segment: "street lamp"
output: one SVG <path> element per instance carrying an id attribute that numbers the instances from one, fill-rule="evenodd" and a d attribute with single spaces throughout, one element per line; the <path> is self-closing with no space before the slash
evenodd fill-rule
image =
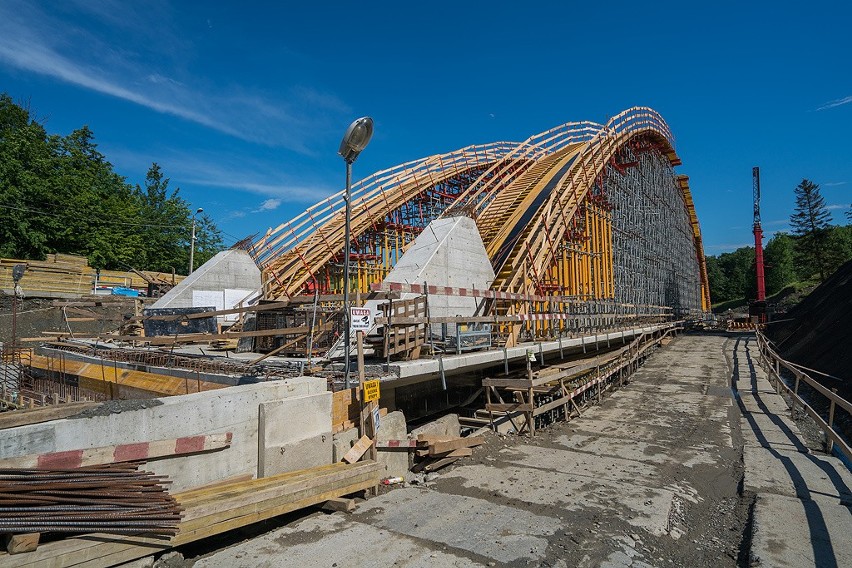
<path id="1" fill-rule="evenodd" d="M 344 357 L 345 365 L 344 380 L 346 389 L 350 389 L 350 326 L 349 293 L 350 283 L 349 279 L 350 249 L 351 201 L 351 171 L 352 165 L 360 153 L 369 143 L 373 133 L 373 120 L 369 117 L 361 117 L 352 122 L 347 129 L 341 142 L 338 153 L 344 160 L 346 164 L 345 215 L 344 254 Z"/>
<path id="2" fill-rule="evenodd" d="M 191 246 L 190 253 L 189 268 L 188 275 L 191 275 L 194 269 L 194 252 L 196 237 L 196 233 L 197 215 L 203 212 L 203 208 L 198 208 L 194 214 L 193 213 L 192 224 Z"/>

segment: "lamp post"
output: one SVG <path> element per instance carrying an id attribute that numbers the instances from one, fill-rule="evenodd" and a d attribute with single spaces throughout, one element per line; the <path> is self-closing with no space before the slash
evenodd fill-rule
<path id="1" fill-rule="evenodd" d="M 196 233 L 197 215 L 203 212 L 203 208 L 198 208 L 193 215 L 192 222 L 191 247 L 190 251 L 189 268 L 188 275 L 191 275 L 194 269 L 194 252 L 196 237 Z"/>
<path id="2" fill-rule="evenodd" d="M 338 153 L 344 160 L 346 164 L 346 186 L 344 198 L 345 204 L 344 259 L 344 357 L 345 365 L 344 378 L 345 388 L 350 389 L 350 327 L 349 292 L 350 286 L 349 273 L 350 265 L 351 184 L 351 173 L 352 165 L 362 150 L 368 145 L 373 133 L 373 120 L 369 117 L 361 117 L 352 122 L 346 131 L 340 145 Z"/>

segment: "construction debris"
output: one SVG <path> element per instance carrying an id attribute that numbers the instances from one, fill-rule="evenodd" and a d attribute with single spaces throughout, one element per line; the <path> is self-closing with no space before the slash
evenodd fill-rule
<path id="1" fill-rule="evenodd" d="M 485 440 L 480 436 L 461 437 L 427 434 L 419 434 L 417 441 L 417 448 L 415 455 L 419 460 L 412 468 L 413 472 L 417 473 L 421 471 L 432 472 L 451 464 L 463 457 L 468 457 L 472 455 L 472 448 L 483 444 Z"/>

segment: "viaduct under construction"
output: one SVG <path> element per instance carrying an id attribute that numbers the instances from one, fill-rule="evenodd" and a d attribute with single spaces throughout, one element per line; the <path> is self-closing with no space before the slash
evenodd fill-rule
<path id="1" fill-rule="evenodd" d="M 353 186 L 350 252 L 350 289 L 366 295 L 379 287 L 414 240 L 433 220 L 463 216 L 474 220 L 495 274 L 476 316 L 492 316 L 500 331 L 494 334 L 498 344 L 511 346 L 523 341 L 554 337 L 573 330 L 580 314 L 607 315 L 596 320 L 611 328 L 629 320 L 697 318 L 711 306 L 700 230 L 687 178 L 673 170 L 682 163 L 675 152 L 673 136 L 663 118 L 652 109 L 637 107 L 622 112 L 603 125 L 590 122 L 569 122 L 518 143 L 498 142 L 473 146 L 409 162 L 371 175 Z M 263 293 L 267 299 L 290 299 L 299 295 L 338 294 L 344 289 L 343 272 L 345 210 L 344 193 L 338 193 L 307 209 L 303 214 L 270 230 L 251 244 L 251 253 L 263 272 Z"/>
<path id="2" fill-rule="evenodd" d="M 813 378 L 819 372 L 785 361 L 758 328 L 680 335 L 712 320 L 702 239 L 687 177 L 674 171 L 680 164 L 669 127 L 654 110 L 637 106 L 603 123 L 567 123 L 519 142 L 494 142 L 422 158 L 373 174 L 281 225 L 218 254 L 181 281 L 135 270 L 154 298 L 90 295 L 86 258 L 57 254 L 45 261 L 0 261 L 0 288 L 13 283 L 12 320 L 52 309 L 62 329 L 4 343 L 0 363 L 0 564 L 18 568 L 45 566 L 107 567 L 149 557 L 133 565 L 175 566 L 172 548 L 199 556 L 197 566 L 316 565 L 567 565 L 565 557 L 580 566 L 643 565 L 850 565 L 851 448 L 842 430 L 852 414 L 852 404 Z M 77 288 L 47 306 L 17 313 L 18 290 L 42 292 L 59 280 Z M 258 523 L 275 519 L 289 525 L 273 538 L 255 531 Z M 341 514 L 281 517 L 316 505 Z M 356 330 L 357 379 L 352 374 L 350 330 Z M 131 275 L 95 274 L 124 280 L 124 292 L 134 287 Z"/>

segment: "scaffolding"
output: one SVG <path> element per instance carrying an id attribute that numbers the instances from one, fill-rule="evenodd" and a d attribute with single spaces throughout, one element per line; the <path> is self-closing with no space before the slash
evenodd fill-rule
<path id="1" fill-rule="evenodd" d="M 383 281 L 413 240 L 434 218 L 464 215 L 474 218 L 497 277 L 490 289 L 526 299 L 491 298 L 482 303 L 476 317 L 493 316 L 496 345 L 512 345 L 521 340 L 559 337 L 616 328 L 624 325 L 696 316 L 709 308 L 709 292 L 698 223 L 686 178 L 673 172 L 680 161 L 674 150 L 672 134 L 662 117 L 652 109 L 637 107 L 618 114 L 603 125 L 588 122 L 568 123 L 516 143 L 481 145 L 419 160 L 373 175 L 356 185 L 352 202 L 352 239 L 347 246 L 343 241 L 343 204 L 339 193 L 254 242 L 250 250 L 264 271 L 265 293 L 269 299 L 308 293 L 337 294 L 348 286 L 351 292 L 369 293 L 370 287 Z M 343 247 L 350 246 L 350 283 L 343 282 Z"/>

